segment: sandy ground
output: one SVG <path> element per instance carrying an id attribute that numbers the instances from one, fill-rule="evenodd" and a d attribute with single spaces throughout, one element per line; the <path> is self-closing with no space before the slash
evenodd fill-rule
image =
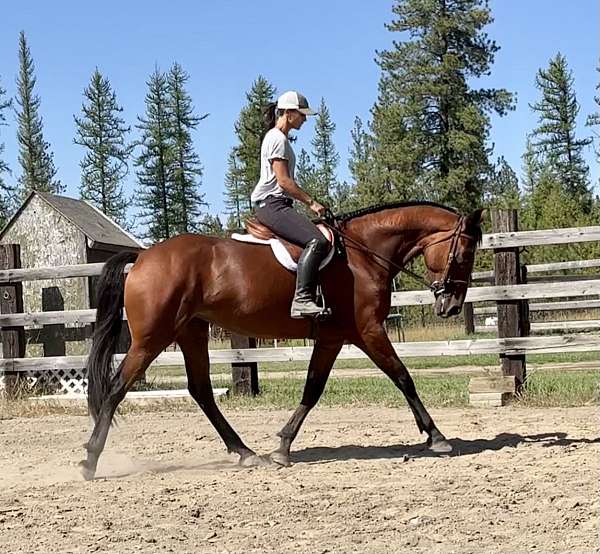
<path id="1" fill-rule="evenodd" d="M 309 417 L 294 446 L 293 467 L 240 469 L 234 456 L 228 456 L 212 428 L 200 413 L 152 413 L 123 416 L 118 428 L 113 429 L 95 481 L 83 482 L 76 467 L 91 429 L 87 417 L 63 416 L 0 421 L 0 552 L 121 552 L 276 552 L 295 553 L 358 552 L 598 552 L 599 526 L 600 427 L 597 407 L 537 409 L 507 407 L 495 409 L 439 409 L 431 412 L 456 449 L 453 456 L 436 458 L 423 449 L 411 415 L 406 409 L 316 409 Z M 263 454 L 276 446 L 275 434 L 290 414 L 285 411 L 232 411 L 226 415 L 248 443 Z"/>

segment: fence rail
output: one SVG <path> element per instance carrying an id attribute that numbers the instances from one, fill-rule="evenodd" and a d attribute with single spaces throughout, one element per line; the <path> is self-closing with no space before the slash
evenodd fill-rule
<path id="1" fill-rule="evenodd" d="M 516 247 L 545 245 L 562 244 L 567 244 L 579 242 L 600 241 L 600 226 L 591 226 L 588 227 L 525 231 L 518 231 L 502 233 L 496 233 L 483 235 L 481 249 L 494 249 Z"/>
<path id="2" fill-rule="evenodd" d="M 399 357 L 456 356 L 486 354 L 505 354 L 575 352 L 600 351 L 600 334 L 572 334 L 568 335 L 541 337 L 519 337 L 496 339 L 484 339 L 437 341 L 392 343 Z M 276 348 L 265 348 L 209 350 L 210 363 L 269 362 L 309 361 L 312 353 L 312 347 L 280 347 Z M 56 369 L 80 369 L 85 367 L 87 356 L 63 356 L 55 357 L 0 359 L 0 370 L 14 372 L 41 371 Z M 184 361 L 182 352 L 163 352 L 153 362 L 150 367 L 158 367 L 183 365 Z M 361 350 L 352 345 L 346 345 L 341 349 L 338 359 L 366 359 L 367 357 Z M 114 363 L 119 363 L 125 354 L 118 354 L 114 356 Z"/>
<path id="3" fill-rule="evenodd" d="M 556 302 L 536 303 L 529 303 L 529 312 L 538 311 L 576 310 L 600 308 L 600 300 L 577 300 L 573 301 Z M 488 315 L 497 313 L 497 306 L 485 306 L 483 307 L 477 307 L 473 310 L 475 315 Z"/>
<path id="4" fill-rule="evenodd" d="M 597 267 L 600 267 L 600 259 L 592 259 L 590 260 L 581 260 L 540 264 L 529 264 L 525 265 L 528 276 L 533 273 L 542 273 L 554 271 L 560 271 L 572 269 L 585 269 Z M 472 277 L 473 281 L 482 280 L 494 279 L 494 271 L 483 271 L 481 272 L 473 272 Z M 567 276 L 561 275 L 561 277 L 569 277 Z"/>

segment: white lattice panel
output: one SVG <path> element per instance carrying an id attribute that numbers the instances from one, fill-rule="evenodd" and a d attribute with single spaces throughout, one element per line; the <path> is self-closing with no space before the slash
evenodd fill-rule
<path id="1" fill-rule="evenodd" d="M 42 387 L 44 391 L 55 393 L 86 394 L 87 390 L 87 381 L 84 368 L 78 369 L 59 369 L 48 371 L 39 371 L 25 372 L 26 379 L 30 387 Z M 0 389 L 4 389 L 4 376 L 0 374 Z"/>

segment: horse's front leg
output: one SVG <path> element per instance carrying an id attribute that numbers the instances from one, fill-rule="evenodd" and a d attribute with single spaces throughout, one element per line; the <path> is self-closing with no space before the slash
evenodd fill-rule
<path id="1" fill-rule="evenodd" d="M 280 447 L 269 455 L 273 461 L 282 466 L 290 466 L 289 458 L 291 445 L 297 434 L 305 418 L 318 401 L 323 391 L 334 362 L 343 344 L 343 340 L 337 340 L 327 341 L 320 339 L 315 342 L 309 366 L 307 378 L 301 402 L 287 423 L 278 434 L 280 438 Z"/>
<path id="2" fill-rule="evenodd" d="M 398 357 L 388 337 L 382 324 L 374 323 L 360 333 L 360 341 L 356 342 L 357 346 L 363 350 L 371 359 L 392 381 L 404 394 L 414 416 L 420 432 L 426 431 L 429 435 L 427 443 L 432 451 L 440 453 L 450 452 L 453 448 L 438 429 L 419 397 L 412 379 L 406 367 Z"/>

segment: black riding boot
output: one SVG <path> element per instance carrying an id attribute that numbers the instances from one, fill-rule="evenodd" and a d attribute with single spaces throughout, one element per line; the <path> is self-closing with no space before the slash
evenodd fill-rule
<path id="1" fill-rule="evenodd" d="M 322 308 L 316 304 L 315 300 L 319 266 L 321 262 L 327 253 L 327 245 L 324 245 L 316 239 L 312 239 L 307 245 L 298 261 L 297 268 L 297 280 L 295 293 L 291 308 L 291 318 L 315 317 L 321 313 Z"/>

